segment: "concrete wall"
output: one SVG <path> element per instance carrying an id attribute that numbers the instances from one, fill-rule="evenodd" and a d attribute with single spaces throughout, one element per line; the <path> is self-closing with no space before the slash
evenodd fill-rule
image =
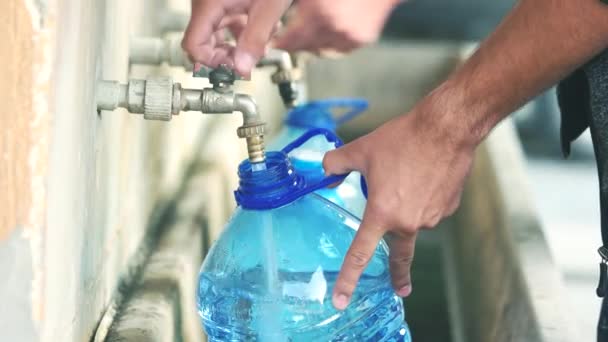
<path id="1" fill-rule="evenodd" d="M 102 79 L 125 81 L 130 77 L 144 77 L 149 74 L 170 74 L 187 86 L 204 86 L 204 80 L 191 80 L 187 73 L 165 67 L 158 68 L 128 67 L 128 43 L 130 35 L 157 35 L 163 30 L 157 25 L 167 6 L 181 11 L 189 9 L 189 1 L 107 0 L 5 0 L 0 3 L 0 37 L 5 43 L 0 50 L 0 67 L 3 77 L 0 83 L 1 102 L 6 105 L 0 118 L 3 128 L 0 151 L 3 161 L 0 166 L 0 273 L 5 280 L 0 283 L 0 340 L 12 341 L 84 341 L 92 338 L 102 317 L 115 305 L 120 305 L 120 287 L 141 273 L 142 266 L 153 255 L 151 247 L 160 244 L 159 214 L 165 213 L 165 204 L 174 200 L 194 159 L 201 159 L 214 165 L 207 173 L 216 175 L 209 186 L 219 200 L 210 224 L 220 227 L 230 209 L 229 189 L 236 188 L 235 166 L 245 157 L 244 144 L 235 136 L 240 117 L 228 115 L 213 117 L 185 112 L 169 123 L 147 122 L 122 110 L 98 114 L 95 105 L 95 80 Z M 265 74 L 254 76 L 261 81 L 242 85 L 240 90 L 257 94 L 263 114 L 276 113 L 282 108 Z"/>
<path id="2" fill-rule="evenodd" d="M 406 113 L 411 107 L 444 79 L 459 61 L 462 44 L 425 41 L 396 41 L 385 42 L 356 51 L 352 54 L 339 59 L 319 59 L 311 60 L 306 73 L 309 98 L 320 99 L 332 97 L 362 97 L 369 101 L 370 109 L 363 115 L 344 126 L 341 133 L 347 138 L 359 136 L 380 125 L 395 116 Z"/>
<path id="3" fill-rule="evenodd" d="M 449 302 L 454 341 L 575 341 L 580 335 L 570 316 L 570 309 L 564 297 L 568 295 L 541 228 L 539 219 L 532 203 L 520 144 L 511 121 L 507 120 L 499 125 L 486 141 L 478 149 L 473 168 L 462 198 L 460 209 L 445 227 L 443 249 L 445 267 L 449 281 L 445 285 Z"/>

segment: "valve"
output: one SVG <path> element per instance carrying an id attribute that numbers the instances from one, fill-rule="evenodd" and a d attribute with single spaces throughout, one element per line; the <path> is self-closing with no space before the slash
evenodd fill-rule
<path id="1" fill-rule="evenodd" d="M 222 65 L 210 73 L 209 77 L 213 87 L 200 90 L 196 89 L 183 89 L 180 83 L 174 83 L 170 77 L 149 77 L 144 80 L 131 79 L 127 84 L 121 84 L 115 81 L 99 81 L 97 87 L 97 110 L 113 110 L 120 107 L 125 108 L 132 114 L 143 114 L 145 120 L 155 120 L 168 121 L 181 111 L 197 111 L 207 114 L 215 114 L 239 112 L 243 115 L 243 125 L 237 129 L 237 135 L 247 141 L 249 160 L 253 163 L 260 163 L 265 161 L 265 149 L 264 145 L 265 123 L 260 117 L 256 103 L 250 95 L 233 92 L 234 75 L 233 71 Z"/>
<path id="2" fill-rule="evenodd" d="M 158 65 L 165 63 L 174 67 L 182 67 L 188 70 L 193 70 L 193 65 L 181 47 L 181 35 L 172 35 L 165 38 L 155 38 L 135 37 L 131 39 L 130 44 L 129 60 L 131 64 Z M 274 66 L 276 70 L 271 77 L 272 82 L 277 85 L 282 101 L 287 108 L 291 108 L 296 105 L 299 93 L 299 83 L 301 79 L 301 70 L 295 67 L 290 54 L 286 51 L 275 49 L 269 49 L 266 55 L 257 64 L 258 67 Z M 209 70 L 204 67 L 194 72 L 194 77 L 210 77 Z"/>
<path id="3" fill-rule="evenodd" d="M 280 95 L 284 104 L 287 108 L 291 108 L 296 105 L 299 94 L 298 86 L 301 79 L 301 70 L 295 67 L 292 61 L 292 56 L 286 51 L 275 49 L 269 49 L 267 53 L 257 64 L 258 67 L 271 66 L 275 66 L 276 70 L 273 74 L 271 79 L 273 83 L 277 85 L 279 90 Z"/>

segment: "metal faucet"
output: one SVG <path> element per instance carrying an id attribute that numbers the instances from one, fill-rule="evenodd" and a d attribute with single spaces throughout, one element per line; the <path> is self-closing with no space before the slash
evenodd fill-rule
<path id="1" fill-rule="evenodd" d="M 190 61 L 181 47 L 181 35 L 171 35 L 164 38 L 155 38 L 135 37 L 130 40 L 129 60 L 131 64 L 156 65 L 166 63 L 170 66 L 179 67 L 183 67 L 187 70 L 193 70 L 193 65 Z M 272 82 L 278 86 L 279 93 L 284 104 L 287 108 L 291 108 L 296 105 L 299 93 L 299 82 L 301 79 L 301 70 L 295 66 L 292 60 L 292 56 L 286 51 L 275 49 L 269 49 L 266 55 L 257 64 L 258 67 L 274 66 L 276 70 L 271 77 Z M 208 71 L 202 68 L 194 75 L 201 77 L 208 77 Z"/>
<path id="2" fill-rule="evenodd" d="M 265 149 L 264 145 L 265 123 L 260 117 L 256 103 L 250 95 L 235 93 L 233 87 L 235 76 L 233 71 L 222 65 L 209 73 L 209 78 L 212 88 L 196 89 L 183 89 L 180 83 L 174 83 L 170 77 L 150 77 L 144 80 L 131 79 L 127 84 L 120 84 L 115 81 L 99 81 L 97 88 L 97 110 L 113 110 L 119 107 L 126 108 L 131 114 L 143 114 L 145 120 L 153 120 L 170 121 L 173 115 L 178 115 L 180 111 L 197 111 L 207 114 L 213 114 L 239 112 L 243 115 L 243 125 L 237 129 L 237 135 L 241 138 L 245 138 L 247 144 L 249 159 L 252 163 L 260 163 L 265 161 Z"/>
<path id="3" fill-rule="evenodd" d="M 301 73 L 300 69 L 296 68 L 292 60 L 292 56 L 286 51 L 275 49 L 269 49 L 265 56 L 257 64 L 258 67 L 269 66 L 274 66 L 277 68 L 275 73 L 271 77 L 273 83 L 278 85 L 280 95 L 284 104 L 288 109 L 296 106 L 299 93 L 298 86 L 301 79 Z"/>

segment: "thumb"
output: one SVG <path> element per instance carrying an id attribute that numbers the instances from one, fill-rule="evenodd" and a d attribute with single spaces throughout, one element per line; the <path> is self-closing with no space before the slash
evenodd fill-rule
<path id="1" fill-rule="evenodd" d="M 291 52 L 305 50 L 313 51 L 318 39 L 320 38 L 318 34 L 318 27 L 315 23 L 311 23 L 310 18 L 306 18 L 299 14 L 289 21 L 284 31 L 277 36 L 273 43 L 274 47 Z"/>
<path id="2" fill-rule="evenodd" d="M 255 1 L 250 9 L 246 26 L 243 30 L 238 39 L 237 45 L 234 58 L 235 60 L 235 66 L 238 73 L 244 76 L 249 76 L 253 67 L 264 54 L 265 48 L 271 37 L 270 37 L 281 17 L 290 4 L 290 0 L 267 0 L 265 1 Z"/>
<path id="3" fill-rule="evenodd" d="M 326 175 L 340 175 L 348 173 L 355 170 L 361 171 L 361 165 L 358 161 L 363 158 L 361 152 L 355 141 L 344 146 L 326 153 L 323 160 L 323 166 Z"/>

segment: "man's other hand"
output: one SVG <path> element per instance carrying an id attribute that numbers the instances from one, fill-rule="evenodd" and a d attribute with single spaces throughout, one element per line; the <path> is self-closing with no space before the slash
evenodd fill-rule
<path id="1" fill-rule="evenodd" d="M 239 74 L 248 77 L 256 63 L 264 54 L 265 48 L 276 29 L 281 17 L 291 2 L 290 0 L 192 0 L 192 9 L 191 18 L 182 42 L 182 46 L 193 62 L 215 67 L 220 64 L 227 64 L 234 67 Z M 224 29 L 230 29 L 237 41 L 236 48 L 225 43 Z"/>

